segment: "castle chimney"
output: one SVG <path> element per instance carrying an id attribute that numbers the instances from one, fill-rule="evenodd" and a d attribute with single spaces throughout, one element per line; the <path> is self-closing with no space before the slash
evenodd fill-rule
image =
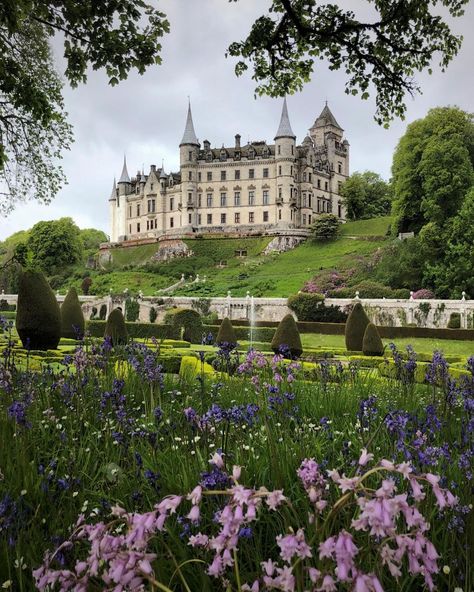
<path id="1" fill-rule="evenodd" d="M 156 172 L 156 165 L 152 164 L 151 167 L 150 166 L 152 172 Z"/>
<path id="2" fill-rule="evenodd" d="M 236 134 L 235 137 L 235 148 L 240 150 L 241 144 L 240 145 L 241 138 L 240 134 Z"/>
<path id="3" fill-rule="evenodd" d="M 206 151 L 210 149 L 210 142 L 208 140 L 204 140 L 203 142 L 204 150 L 206 150 Z"/>

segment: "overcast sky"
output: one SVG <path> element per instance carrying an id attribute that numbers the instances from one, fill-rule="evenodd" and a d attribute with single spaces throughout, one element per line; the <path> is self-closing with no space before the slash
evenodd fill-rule
<path id="1" fill-rule="evenodd" d="M 71 216 L 80 228 L 95 227 L 108 232 L 108 203 L 114 176 L 119 177 L 125 152 L 131 176 L 144 165 L 146 173 L 151 163 L 160 166 L 163 158 L 166 170 L 179 170 L 179 145 L 185 124 L 188 96 L 190 96 L 196 133 L 200 141 L 208 139 L 212 146 L 233 145 L 234 135 L 240 132 L 242 141 L 264 139 L 271 143 L 278 127 L 282 100 L 254 97 L 254 84 L 249 75 L 239 78 L 234 75 L 232 60 L 223 56 L 229 44 L 244 37 L 254 19 L 264 13 L 268 0 L 240 0 L 236 4 L 223 0 L 149 0 L 169 15 L 171 33 L 163 39 L 162 65 L 150 68 L 142 77 L 132 72 L 128 80 L 115 87 L 109 87 L 104 73 L 91 72 L 87 84 L 74 90 L 65 87 L 65 100 L 70 122 L 74 125 L 75 142 L 64 157 L 63 166 L 69 182 L 49 206 L 41 206 L 33 202 L 19 205 L 7 218 L 0 218 L 0 241 L 17 230 L 27 229 L 38 221 Z M 318 62 L 313 80 L 299 94 L 288 97 L 290 120 L 298 142 L 302 140 L 327 101 L 350 143 L 351 171 L 371 169 L 389 179 L 393 151 L 408 122 L 424 116 L 434 106 L 456 105 L 468 111 L 473 111 L 474 71 L 472 57 L 474 53 L 474 8 L 471 2 L 464 17 L 453 22 L 453 30 L 465 36 L 462 50 L 444 74 L 436 67 L 432 76 L 423 74 L 416 77 L 424 93 L 409 99 L 406 121 L 395 121 L 387 131 L 373 121 L 375 109 L 373 98 L 366 102 L 344 94 L 344 72 L 330 72 L 324 62 Z M 367 2 L 353 0 L 347 5 L 365 7 Z"/>

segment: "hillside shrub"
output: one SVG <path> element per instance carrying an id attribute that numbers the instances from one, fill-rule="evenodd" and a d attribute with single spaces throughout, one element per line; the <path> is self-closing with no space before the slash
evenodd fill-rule
<path id="1" fill-rule="evenodd" d="M 138 320 L 140 310 L 140 306 L 139 302 L 135 299 L 127 298 L 125 304 L 126 316 L 126 320 L 130 322 L 134 322 Z"/>
<path id="2" fill-rule="evenodd" d="M 413 293 L 413 299 L 434 299 L 435 295 L 431 290 L 427 289 L 420 289 L 414 292 Z"/>
<path id="3" fill-rule="evenodd" d="M 322 294 L 303 292 L 288 297 L 287 306 L 295 313 L 299 321 L 314 321 L 315 312 L 324 300 L 324 296 Z"/>
<path id="4" fill-rule="evenodd" d="M 328 291 L 328 297 L 335 298 L 354 298 L 358 290 L 359 294 L 359 298 L 409 298 L 410 294 L 409 290 L 405 289 L 399 289 L 395 290 L 378 282 L 370 280 L 364 280 L 357 284 L 349 287 Z"/>
<path id="5" fill-rule="evenodd" d="M 90 290 L 90 288 L 93 282 L 92 278 L 90 276 L 86 276 L 82 281 L 81 285 L 81 289 L 84 295 L 88 295 Z"/>
<path id="6" fill-rule="evenodd" d="M 61 335 L 61 315 L 55 294 L 41 272 L 27 270 L 20 275 L 19 284 L 16 323 L 17 331 L 24 347 L 29 349 L 44 350 L 57 348 Z"/>
<path id="7" fill-rule="evenodd" d="M 347 350 L 356 351 L 362 351 L 364 335 L 367 326 L 370 322 L 360 302 L 357 302 L 354 306 L 346 322 L 345 329 L 345 342 Z"/>
<path id="8" fill-rule="evenodd" d="M 105 320 L 107 315 L 107 306 L 106 304 L 102 304 L 100 307 L 99 312 L 99 319 L 101 320 Z"/>
<path id="9" fill-rule="evenodd" d="M 85 323 L 84 317 L 81 305 L 78 298 L 77 290 L 73 287 L 68 292 L 60 309 L 61 315 L 61 337 L 72 339 L 76 338 L 80 338 L 84 335 Z"/>
<path id="10" fill-rule="evenodd" d="M 312 239 L 317 242 L 325 242 L 336 239 L 340 230 L 341 223 L 338 217 L 333 214 L 321 214 L 315 221 L 310 228 Z"/>
<path id="11" fill-rule="evenodd" d="M 216 344 L 219 345 L 225 343 L 232 344 L 236 344 L 237 340 L 235 332 L 232 324 L 229 318 L 225 317 L 222 322 L 219 329 L 216 340 Z"/>
<path id="12" fill-rule="evenodd" d="M 378 331 L 376 327 L 373 323 L 369 323 L 366 328 L 363 339 L 362 349 L 364 356 L 382 356 L 384 352 L 384 347 Z"/>
<path id="13" fill-rule="evenodd" d="M 460 313 L 451 313 L 450 316 L 447 326 L 450 329 L 460 329 L 461 325 L 461 317 Z"/>
<path id="14" fill-rule="evenodd" d="M 192 309 L 177 308 L 167 311 L 165 318 L 165 323 L 169 323 L 174 327 L 179 329 L 181 338 L 192 343 L 201 343 L 203 331 L 203 327 L 202 320 L 198 312 Z"/>
<path id="15" fill-rule="evenodd" d="M 104 336 L 105 338 L 110 337 L 113 346 L 126 344 L 128 337 L 128 333 L 124 317 L 121 310 L 119 308 L 112 310 L 108 317 L 105 327 Z"/>
<path id="16" fill-rule="evenodd" d="M 291 356 L 293 358 L 300 357 L 303 351 L 300 335 L 294 318 L 291 314 L 287 314 L 282 320 L 277 328 L 272 340 L 271 345 L 272 350 L 276 353 L 282 353 L 287 357 Z M 288 348 L 288 352 L 283 352 L 284 348 Z"/>
<path id="17" fill-rule="evenodd" d="M 155 323 L 155 322 L 157 318 L 158 314 L 155 307 L 151 307 L 149 310 L 149 319 L 150 323 Z"/>

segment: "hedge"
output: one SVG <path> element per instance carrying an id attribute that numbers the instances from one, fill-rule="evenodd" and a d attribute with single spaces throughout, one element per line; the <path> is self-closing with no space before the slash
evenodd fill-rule
<path id="1" fill-rule="evenodd" d="M 378 366 L 380 375 L 389 378 L 395 378 L 397 373 L 397 369 L 393 361 L 386 360 Z M 425 383 L 425 378 L 429 365 L 429 363 L 417 363 L 415 374 L 415 382 L 421 384 Z M 448 371 L 450 376 L 455 379 L 458 379 L 463 376 L 470 376 L 470 371 L 457 368 L 449 368 Z"/>
<path id="2" fill-rule="evenodd" d="M 179 339 L 180 335 L 180 331 L 179 327 L 174 327 L 170 325 L 161 325 L 146 323 L 131 323 L 127 322 L 126 325 L 129 337 L 134 338 L 149 338 L 154 337 L 158 339 Z M 105 329 L 106 322 L 98 320 L 89 320 L 86 325 L 86 331 L 88 331 L 92 337 L 103 337 Z"/>
<path id="3" fill-rule="evenodd" d="M 205 362 L 202 363 L 198 358 L 191 356 L 184 356 L 181 358 L 181 362 L 179 370 L 179 376 L 184 377 L 193 378 L 201 374 L 201 372 L 210 377 L 215 375 L 215 371 L 211 365 Z"/>
<path id="4" fill-rule="evenodd" d="M 254 327 L 253 330 L 252 341 L 266 342 L 270 343 L 276 330 L 271 327 Z M 246 326 L 233 326 L 237 341 L 250 341 L 250 327 Z M 204 325 L 203 330 L 205 334 L 211 333 L 215 341 L 219 330 L 220 325 Z"/>
<path id="5" fill-rule="evenodd" d="M 474 329 L 457 329 L 435 328 L 409 327 L 396 327 L 378 326 L 379 333 L 382 338 L 394 339 L 395 338 L 420 338 L 443 339 L 448 339 L 468 341 L 474 341 Z"/>

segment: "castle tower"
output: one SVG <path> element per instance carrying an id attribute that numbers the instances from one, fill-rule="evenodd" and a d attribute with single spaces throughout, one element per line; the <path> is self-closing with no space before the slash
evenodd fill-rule
<path id="1" fill-rule="evenodd" d="M 126 160 L 126 156 L 124 154 L 124 159 L 122 171 L 118 184 L 119 194 L 120 196 L 129 194 L 131 190 L 130 183 L 130 179 L 127 168 Z"/>
<path id="2" fill-rule="evenodd" d="M 277 189 L 276 201 L 277 203 L 277 223 L 284 227 L 293 226 L 296 222 L 297 191 L 294 179 L 296 171 L 296 137 L 291 127 L 288 112 L 286 99 L 285 97 L 283 104 L 280 122 L 275 138 L 276 185 Z"/>
<path id="3" fill-rule="evenodd" d="M 197 176 L 198 152 L 200 145 L 195 133 L 190 103 L 189 103 L 186 123 L 184 133 L 180 145 L 181 195 L 181 221 L 180 226 L 190 228 L 197 225 Z"/>
<path id="4" fill-rule="evenodd" d="M 340 142 L 342 139 L 343 131 L 344 131 L 338 123 L 331 111 L 326 101 L 325 107 L 310 129 L 310 135 L 313 141 L 316 146 L 323 146 L 325 143 L 326 134 L 333 133 Z"/>
<path id="5" fill-rule="evenodd" d="M 131 191 L 131 181 L 128 172 L 125 154 L 122 171 L 118 184 L 117 198 L 116 202 L 115 219 L 115 229 L 117 240 L 122 240 L 126 235 L 126 210 L 127 206 L 126 201 L 126 197 Z"/>
<path id="6" fill-rule="evenodd" d="M 114 180 L 112 189 L 111 194 L 109 198 L 109 210 L 110 232 L 110 242 L 117 242 L 118 237 L 116 230 L 116 219 L 117 197 L 117 193 L 116 180 L 114 176 Z"/>

